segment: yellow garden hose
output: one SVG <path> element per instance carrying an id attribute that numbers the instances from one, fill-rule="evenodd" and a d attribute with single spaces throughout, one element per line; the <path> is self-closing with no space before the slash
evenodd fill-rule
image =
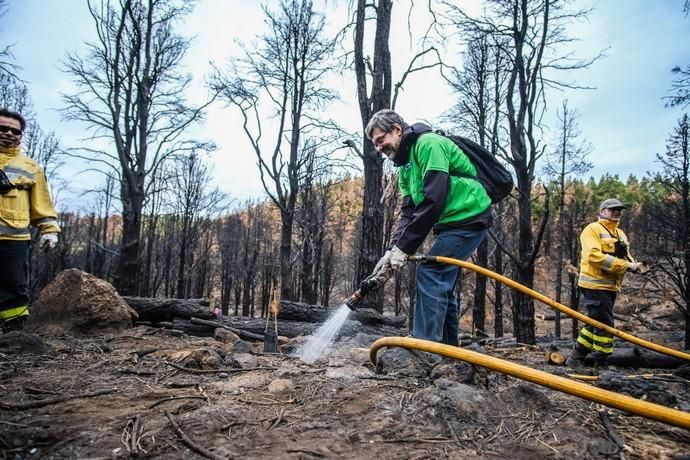
<path id="1" fill-rule="evenodd" d="M 563 305 L 533 290 L 510 279 L 484 268 L 468 262 L 447 257 L 439 256 L 428 256 L 417 255 L 408 257 L 410 260 L 421 261 L 435 261 L 441 263 L 454 265 L 471 270 L 498 281 L 531 297 L 557 310 L 594 327 L 605 331 L 615 336 L 632 343 L 648 349 L 674 357 L 690 361 L 690 354 L 681 351 L 668 348 L 645 340 L 619 330 L 590 318 L 587 316 Z"/>
<path id="2" fill-rule="evenodd" d="M 484 367 L 550 388 L 648 418 L 690 430 L 690 414 L 677 410 L 592 386 L 588 384 L 543 372 L 532 368 L 454 346 L 419 339 L 399 337 L 384 337 L 373 343 L 370 348 L 370 360 L 376 365 L 378 350 L 383 347 L 396 346 L 438 354 Z"/>

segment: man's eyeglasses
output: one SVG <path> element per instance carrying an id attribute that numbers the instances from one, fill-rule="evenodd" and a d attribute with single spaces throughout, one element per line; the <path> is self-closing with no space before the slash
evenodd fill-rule
<path id="1" fill-rule="evenodd" d="M 22 130 L 20 129 L 5 125 L 0 125 L 0 133 L 5 133 L 10 132 L 15 135 L 18 135 L 16 136 L 22 135 Z"/>
<path id="2" fill-rule="evenodd" d="M 376 148 L 380 147 L 383 143 L 385 138 L 389 133 L 390 132 L 384 132 L 386 133 L 382 133 L 371 140 Z"/>

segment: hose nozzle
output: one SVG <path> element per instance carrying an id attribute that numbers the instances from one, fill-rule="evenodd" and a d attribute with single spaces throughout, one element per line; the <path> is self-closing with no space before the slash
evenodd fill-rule
<path id="1" fill-rule="evenodd" d="M 383 273 L 372 275 L 364 279 L 360 284 L 359 289 L 352 294 L 344 303 L 353 311 L 357 308 L 364 298 L 370 291 L 377 289 L 385 283 L 389 279 L 392 274 L 392 270 L 388 270 Z"/>
<path id="2" fill-rule="evenodd" d="M 361 290 L 357 290 L 345 301 L 345 305 L 353 311 L 355 311 L 363 299 L 364 298 L 360 291 Z"/>

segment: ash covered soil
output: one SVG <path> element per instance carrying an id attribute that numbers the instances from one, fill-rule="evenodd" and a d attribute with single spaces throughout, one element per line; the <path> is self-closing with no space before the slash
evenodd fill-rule
<path id="1" fill-rule="evenodd" d="M 428 356 L 401 349 L 384 349 L 379 352 L 380 371 L 369 362 L 368 346 L 379 337 L 360 333 L 337 342 L 318 360 L 310 365 L 288 355 L 297 342 L 288 343 L 279 354 L 262 353 L 261 344 L 242 341 L 227 343 L 208 338 L 170 335 L 170 331 L 141 326 L 112 335 L 87 338 L 41 337 L 17 331 L 0 335 L 0 452 L 3 458 L 249 458 L 313 459 L 322 458 L 438 459 L 447 458 L 522 459 L 555 458 L 682 458 L 690 453 L 690 431 L 629 414 L 527 382 L 453 360 L 432 364 Z M 627 394 L 690 412 L 687 370 L 611 369 L 599 377 L 652 373 L 654 377 L 625 379 Z M 485 353 L 556 374 L 564 374 L 565 368 L 545 363 L 543 346 L 485 347 Z"/>

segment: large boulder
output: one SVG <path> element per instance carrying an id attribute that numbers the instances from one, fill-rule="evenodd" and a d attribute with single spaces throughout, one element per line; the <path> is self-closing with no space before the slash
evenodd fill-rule
<path id="1" fill-rule="evenodd" d="M 68 269 L 59 273 L 51 283 L 43 289 L 31 308 L 31 315 L 26 325 L 26 329 L 45 335 L 92 335 L 110 333 L 117 333 L 132 326 L 137 314 L 119 295 L 111 284 L 90 274 L 74 269 Z"/>

